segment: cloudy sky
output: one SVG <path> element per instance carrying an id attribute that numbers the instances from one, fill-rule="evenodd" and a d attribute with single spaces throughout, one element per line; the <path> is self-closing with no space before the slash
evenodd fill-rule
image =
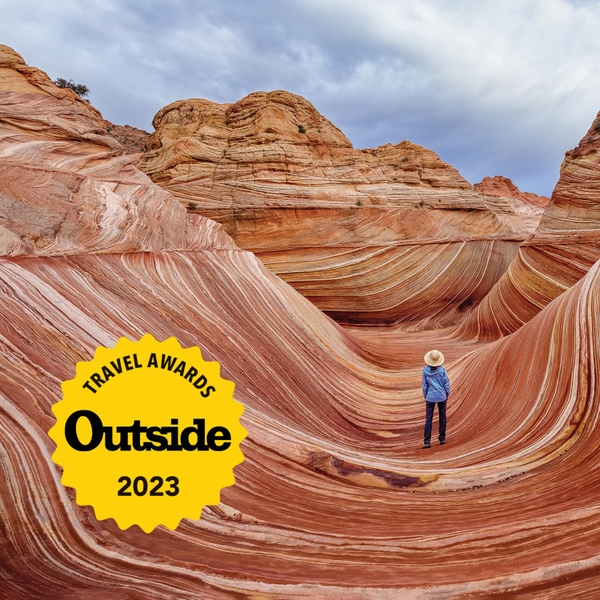
<path id="1" fill-rule="evenodd" d="M 358 149 L 407 139 L 434 150 L 472 183 L 497 173 L 511 178 L 523 190 L 550 195 L 565 151 L 577 144 L 600 109 L 600 0 L 51 0 L 0 0 L 0 42 L 14 47 L 28 63 L 44 70 L 53 78 L 61 77 L 89 85 L 92 103 L 110 120 L 152 131 L 151 119 L 159 108 L 179 98 L 201 97 L 220 102 L 232 102 L 255 90 L 285 89 L 304 96 L 323 114 L 344 131 Z"/>

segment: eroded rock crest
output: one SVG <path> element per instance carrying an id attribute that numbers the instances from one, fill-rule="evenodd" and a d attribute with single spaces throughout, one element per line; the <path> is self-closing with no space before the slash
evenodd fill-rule
<path id="1" fill-rule="evenodd" d="M 134 167 L 118 142 L 106 134 L 104 121 L 96 110 L 70 90 L 58 88 L 41 72 L 26 66 L 17 54 L 1 48 L 0 61 L 14 76 L 5 75 L 0 84 L 0 255 L 50 255 L 95 252 L 157 251 L 201 247 L 217 239 L 228 248 L 232 243 L 228 236 L 217 236 L 210 242 L 197 223 L 207 221 L 198 215 L 190 217 L 181 205 Z M 205 229 L 221 230 L 213 221 Z"/>
<path id="2" fill-rule="evenodd" d="M 540 208 L 545 208 L 550 202 L 549 198 L 526 192 L 521 192 L 517 186 L 508 178 L 501 176 L 496 176 L 492 177 L 486 177 L 480 182 L 472 186 L 474 190 L 480 193 L 494 196 L 518 199 L 524 202 Z"/>

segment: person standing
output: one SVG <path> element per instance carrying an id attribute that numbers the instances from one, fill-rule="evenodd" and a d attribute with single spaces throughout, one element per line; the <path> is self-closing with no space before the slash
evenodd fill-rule
<path id="1" fill-rule="evenodd" d="M 448 376 L 445 369 L 442 365 L 444 361 L 444 357 L 442 353 L 436 350 L 431 350 L 425 355 L 424 360 L 426 364 L 422 373 L 422 389 L 424 397 L 426 401 L 426 420 L 424 430 L 424 439 L 423 448 L 431 448 L 430 443 L 434 410 L 436 405 L 438 406 L 439 424 L 439 434 L 438 438 L 441 445 L 445 444 L 446 432 L 446 403 L 450 393 L 450 385 Z"/>

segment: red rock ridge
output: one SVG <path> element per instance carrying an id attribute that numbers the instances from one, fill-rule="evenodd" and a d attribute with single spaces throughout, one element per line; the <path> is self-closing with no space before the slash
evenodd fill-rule
<path id="1" fill-rule="evenodd" d="M 521 192 L 517 186 L 508 178 L 499 175 L 492 177 L 486 177 L 480 182 L 472 186 L 474 190 L 480 193 L 494 196 L 512 198 L 517 199 L 535 206 L 545 208 L 550 202 L 550 198 L 539 196 L 529 192 Z"/>
<path id="2" fill-rule="evenodd" d="M 127 125 L 116 125 L 105 119 L 104 124 L 106 128 L 107 134 L 117 140 L 121 145 L 125 153 L 129 156 L 131 161 L 135 163 L 139 160 L 146 149 L 146 144 L 150 134 L 143 130 Z"/>

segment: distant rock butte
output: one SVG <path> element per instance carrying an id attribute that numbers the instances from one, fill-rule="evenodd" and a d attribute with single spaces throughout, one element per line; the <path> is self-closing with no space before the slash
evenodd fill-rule
<path id="1" fill-rule="evenodd" d="M 128 125 L 116 125 L 105 119 L 104 124 L 106 128 L 107 134 L 117 140 L 122 146 L 124 151 L 129 157 L 132 162 L 137 162 L 141 157 L 146 148 L 147 139 L 151 135 L 148 132 Z"/>
<path id="2" fill-rule="evenodd" d="M 518 214 L 527 230 L 532 233 L 535 231 L 542 217 L 545 207 L 550 202 L 549 198 L 542 197 L 526 192 L 521 192 L 516 185 L 514 185 L 510 179 L 500 176 L 496 176 L 492 178 L 486 177 L 479 183 L 473 186 L 474 191 L 491 196 L 502 197 L 511 205 L 514 211 Z"/>
<path id="3" fill-rule="evenodd" d="M 508 178 L 499 175 L 492 177 L 486 177 L 480 182 L 472 186 L 474 190 L 480 193 L 494 196 L 518 199 L 535 206 L 544 208 L 550 203 L 550 198 L 539 196 L 535 194 L 527 192 L 521 192 L 517 186 Z"/>
<path id="4" fill-rule="evenodd" d="M 186 208 L 220 222 L 238 245 L 255 253 L 267 267 L 340 322 L 377 324 L 402 323 L 405 327 L 418 328 L 448 325 L 461 320 L 488 292 L 510 263 L 520 243 L 531 234 L 519 213 L 534 210 L 529 204 L 477 193 L 460 174 L 431 151 L 407 141 L 356 151 L 344 134 L 302 97 L 284 91 L 253 93 L 233 104 L 220 104 L 200 99 L 178 101 L 158 111 L 153 123 L 155 128 L 138 167 L 182 202 Z M 434 266 L 430 257 L 438 256 Z"/>

